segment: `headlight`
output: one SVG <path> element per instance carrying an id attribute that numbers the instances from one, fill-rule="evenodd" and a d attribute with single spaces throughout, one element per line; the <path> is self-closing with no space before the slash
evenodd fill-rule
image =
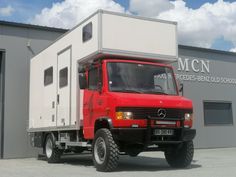
<path id="1" fill-rule="evenodd" d="M 192 114 L 188 113 L 185 113 L 185 120 L 190 120 L 192 118 Z"/>
<path id="2" fill-rule="evenodd" d="M 191 128 L 193 123 L 193 114 L 191 113 L 185 113 L 185 117 L 184 115 L 185 118 L 184 123 L 184 127 L 187 128 Z"/>
<path id="3" fill-rule="evenodd" d="M 133 113 L 131 112 L 116 112 L 116 119 L 118 120 L 127 119 L 125 120 L 133 119 Z"/>

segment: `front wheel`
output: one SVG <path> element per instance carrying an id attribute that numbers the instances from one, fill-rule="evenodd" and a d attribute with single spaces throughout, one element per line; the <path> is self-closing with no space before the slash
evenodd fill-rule
<path id="1" fill-rule="evenodd" d="M 103 128 L 96 131 L 95 137 L 93 141 L 92 148 L 93 161 L 95 166 L 98 171 L 106 172 L 113 171 L 117 166 L 118 165 L 119 153 L 118 147 L 113 139 L 111 132 L 107 129 Z"/>
<path id="2" fill-rule="evenodd" d="M 188 167 L 191 163 L 193 158 L 194 152 L 194 146 L 192 141 L 186 141 L 188 142 L 184 142 L 178 147 L 173 147 L 165 151 L 165 157 L 168 163 L 171 167 L 178 168 L 184 168 Z"/>

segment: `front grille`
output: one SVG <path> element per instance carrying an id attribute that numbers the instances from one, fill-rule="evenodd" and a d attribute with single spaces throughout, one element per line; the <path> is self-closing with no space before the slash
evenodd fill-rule
<path id="1" fill-rule="evenodd" d="M 149 117 L 152 118 L 160 118 L 157 113 L 158 111 L 158 109 L 165 109 L 166 111 L 166 115 L 165 119 L 180 119 L 184 118 L 184 114 L 187 113 L 192 113 L 192 110 L 190 109 L 183 109 L 169 108 L 165 108 L 141 107 L 119 107 L 118 106 L 117 111 L 128 112 L 132 112 L 134 116 L 134 119 L 144 119 Z"/>

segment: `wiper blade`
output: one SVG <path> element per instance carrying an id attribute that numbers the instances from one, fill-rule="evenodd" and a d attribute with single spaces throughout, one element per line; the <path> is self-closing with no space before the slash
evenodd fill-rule
<path id="1" fill-rule="evenodd" d="M 169 95 L 167 93 L 159 91 L 145 91 L 147 90 L 143 91 L 145 90 L 142 91 L 129 89 L 116 89 L 111 91 L 117 92 L 121 92 L 134 93 L 141 93 L 139 94 L 145 93 L 146 94 L 147 93 L 152 94 Z"/>
<path id="2" fill-rule="evenodd" d="M 111 91 L 117 92 L 121 92 L 134 93 L 145 93 L 137 90 L 126 89 L 122 89 L 120 90 L 113 90 Z"/>
<path id="3" fill-rule="evenodd" d="M 167 93 L 163 92 L 154 92 L 158 94 L 169 95 Z"/>
<path id="4" fill-rule="evenodd" d="M 165 95 L 169 95 L 167 93 L 159 91 L 148 91 L 143 93 L 157 94 L 161 94 L 160 95 L 162 94 Z"/>
<path id="5" fill-rule="evenodd" d="M 144 93 L 142 92 L 137 90 L 125 89 L 121 91 L 127 92 L 134 93 Z"/>

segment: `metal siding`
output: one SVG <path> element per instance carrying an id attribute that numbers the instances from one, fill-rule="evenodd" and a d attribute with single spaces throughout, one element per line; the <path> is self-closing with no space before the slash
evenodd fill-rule
<path id="1" fill-rule="evenodd" d="M 4 127 L 4 158 L 28 157 L 34 155 L 35 155 L 35 150 L 29 144 L 29 140 L 28 135 L 26 131 L 28 124 L 28 103 L 29 93 L 29 63 L 30 59 L 33 55 L 41 50 L 50 44 L 57 36 L 61 35 L 61 33 L 58 33 L 33 29 L 7 26 L 2 25 L 0 28 L 0 48 L 6 50 L 5 85 L 5 101 L 4 120 L 5 118 Z M 27 48 L 28 41 L 30 42 L 32 51 Z"/>
<path id="2" fill-rule="evenodd" d="M 236 120 L 236 96 L 235 91 L 236 85 L 231 84 L 211 83 L 205 82 L 183 81 L 184 85 L 184 96 L 185 96 L 193 100 L 194 110 L 194 126 L 197 131 L 197 135 L 194 141 L 197 148 L 203 148 L 226 147 L 236 147 L 236 126 L 235 128 Z M 236 78 L 236 72 L 235 67 L 236 63 L 236 57 L 230 53 L 219 53 L 209 50 L 207 51 L 189 48 L 185 48 L 179 47 L 179 57 L 184 58 L 189 58 L 189 60 L 197 59 L 210 60 L 210 73 L 208 74 L 201 73 L 201 75 L 223 76 L 231 78 Z M 225 101 L 232 102 L 233 120 L 234 125 L 205 126 L 204 123 L 204 117 L 203 102 L 204 100 L 221 101 Z M 193 74 L 198 75 L 200 74 L 193 71 L 183 72 L 177 71 L 177 63 L 175 63 L 176 73 L 181 74 Z"/>

